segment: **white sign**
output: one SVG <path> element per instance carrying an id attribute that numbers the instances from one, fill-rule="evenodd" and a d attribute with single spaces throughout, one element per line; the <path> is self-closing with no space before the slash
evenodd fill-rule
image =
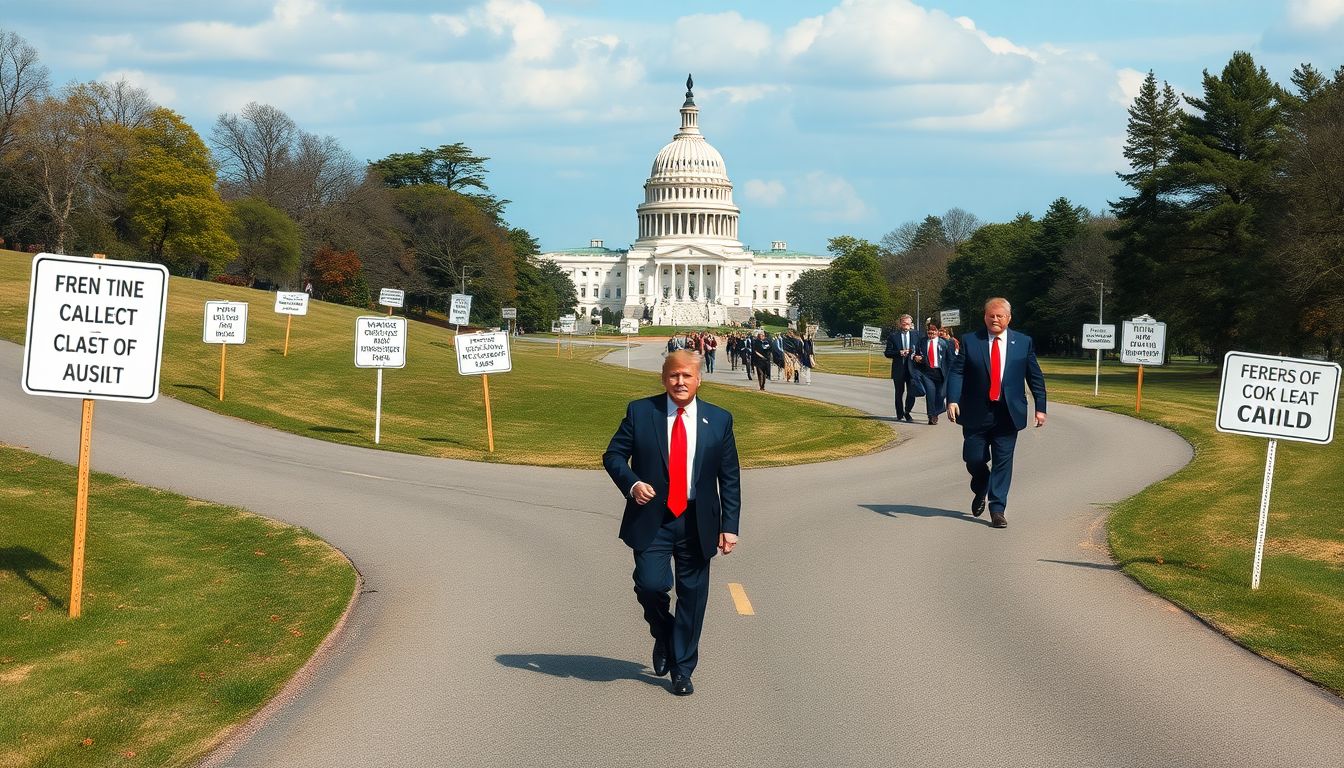
<path id="1" fill-rule="evenodd" d="M 1108 350 L 1115 348 L 1115 326 L 1111 324 L 1084 324 L 1083 327 L 1081 349 Z"/>
<path id="2" fill-rule="evenodd" d="M 1225 356 L 1219 395 L 1216 426 L 1218 431 L 1280 439 L 1326 444 L 1332 442 L 1340 384 L 1340 365 L 1333 363 L 1229 351 Z"/>
<path id="3" fill-rule="evenodd" d="M 566 315 L 561 318 L 560 323 L 560 329 L 562 333 L 574 333 L 576 329 L 576 319 L 574 315 Z"/>
<path id="4" fill-rule="evenodd" d="M 1125 364 L 1161 366 L 1164 361 L 1166 324 L 1145 315 L 1123 323 L 1123 337 L 1120 352 L 1120 361 Z"/>
<path id="5" fill-rule="evenodd" d="M 517 318 L 517 309 L 512 307 L 505 307 L 501 309 L 502 319 L 508 320 Z"/>
<path id="6" fill-rule="evenodd" d="M 557 334 L 562 332 L 562 326 L 561 322 L 557 320 L 558 321 L 552 321 L 551 328 L 551 332 Z"/>
<path id="7" fill-rule="evenodd" d="M 459 374 L 464 375 L 500 373 L 511 371 L 511 359 L 507 333 L 503 332 L 484 332 L 457 335 L 456 345 Z"/>
<path id="8" fill-rule="evenodd" d="M 41 253 L 33 257 L 25 352 L 21 383 L 27 394 L 150 403 L 157 399 L 168 281 L 167 269 L 161 265 L 86 258 Z"/>
<path id="9" fill-rule="evenodd" d="M 292 315 L 306 315 L 308 310 L 309 295 L 304 292 L 277 292 L 274 310 L 276 313 Z"/>
<path id="10" fill-rule="evenodd" d="M 941 327 L 956 327 L 960 325 L 960 309 L 944 310 L 939 313 Z"/>
<path id="11" fill-rule="evenodd" d="M 406 350 L 407 330 L 406 319 L 402 317 L 378 316 L 360 316 L 356 318 L 355 335 L 355 366 L 359 368 L 404 368 L 406 363 Z"/>
<path id="12" fill-rule="evenodd" d="M 203 342 L 209 344 L 245 344 L 247 332 L 248 302 L 206 301 L 205 308 Z"/>
<path id="13" fill-rule="evenodd" d="M 815 337 L 819 330 L 819 324 L 807 324 L 805 331 L 806 337 L 811 338 Z"/>
<path id="14" fill-rule="evenodd" d="M 468 324 L 472 300 L 472 296 L 464 294 L 453 294 L 451 298 L 449 317 L 449 322 L 458 325 Z"/>
<path id="15" fill-rule="evenodd" d="M 863 326 L 862 335 L 863 342 L 879 343 L 881 339 L 881 330 L 879 327 L 867 326 Z"/>
<path id="16" fill-rule="evenodd" d="M 639 332 L 639 318 L 621 318 L 619 325 L 619 332 L 628 335 L 637 335 Z"/>
<path id="17" fill-rule="evenodd" d="M 400 289 L 386 288 L 380 289 L 378 304 L 383 306 L 399 308 L 404 307 L 404 291 Z"/>

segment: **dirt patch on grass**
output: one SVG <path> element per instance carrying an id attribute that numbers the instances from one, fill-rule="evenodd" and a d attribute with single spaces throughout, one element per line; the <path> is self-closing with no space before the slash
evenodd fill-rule
<path id="1" fill-rule="evenodd" d="M 1310 560 L 1323 562 L 1337 566 L 1344 566 L 1344 541 L 1338 541 L 1301 537 L 1281 539 L 1269 539 L 1267 543 L 1267 549 L 1276 553 L 1288 554 Z"/>
<path id="2" fill-rule="evenodd" d="M 0 667 L 0 684 L 16 684 L 24 682 L 36 667 L 36 664 L 26 664 L 7 669 Z"/>

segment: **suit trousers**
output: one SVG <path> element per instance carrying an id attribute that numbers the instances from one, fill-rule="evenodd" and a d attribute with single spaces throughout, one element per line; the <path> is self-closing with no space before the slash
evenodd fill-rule
<path id="1" fill-rule="evenodd" d="M 653 637 L 668 639 L 670 668 L 672 675 L 691 675 L 698 661 L 698 645 L 709 593 L 709 559 L 702 557 L 696 537 L 696 523 L 694 517 L 694 501 L 679 518 L 669 514 L 648 548 L 634 552 L 634 589 Z M 669 610 L 670 602 L 669 591 L 675 586 L 677 598 L 675 616 Z"/>
<path id="2" fill-rule="evenodd" d="M 939 415 L 945 411 L 946 384 L 943 369 L 939 368 L 930 368 L 921 370 L 920 375 L 922 376 L 926 399 L 926 414 L 931 417 Z"/>
<path id="3" fill-rule="evenodd" d="M 912 371 L 900 372 L 893 378 L 895 406 L 897 418 L 909 417 L 916 399 L 916 395 L 912 382 L 914 376 L 919 374 Z"/>
<path id="4" fill-rule="evenodd" d="M 971 477 L 970 488 L 975 495 L 987 494 L 989 511 L 1004 513 L 1012 477 L 1013 456 L 1018 433 L 1006 403 L 1001 400 L 996 403 L 991 403 L 982 422 L 978 424 L 963 424 L 963 459 Z"/>

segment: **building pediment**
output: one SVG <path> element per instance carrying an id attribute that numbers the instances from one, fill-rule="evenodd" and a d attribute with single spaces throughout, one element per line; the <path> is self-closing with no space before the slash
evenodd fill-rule
<path id="1" fill-rule="evenodd" d="M 684 244 L 670 247 L 665 250 L 658 250 L 654 251 L 654 257 L 661 261 L 685 261 L 724 260 L 736 255 L 713 249 L 691 244 Z"/>

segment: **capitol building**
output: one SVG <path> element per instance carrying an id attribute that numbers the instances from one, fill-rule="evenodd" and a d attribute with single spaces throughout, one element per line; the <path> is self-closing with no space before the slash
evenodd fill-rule
<path id="1" fill-rule="evenodd" d="M 656 156 L 644 188 L 643 202 L 637 206 L 638 237 L 627 250 L 605 248 L 601 240 L 591 240 L 588 247 L 546 252 L 539 257 L 553 262 L 571 277 L 577 291 L 579 313 L 592 316 L 605 309 L 624 317 L 648 320 L 657 325 L 698 326 L 747 322 L 757 310 L 787 317 L 789 305 L 786 297 L 791 283 L 806 271 L 829 266 L 830 257 L 791 251 L 782 240 L 773 242 L 769 251 L 753 251 L 738 240 L 740 209 L 733 203 L 732 186 L 722 156 L 701 134 L 689 76 L 680 129 Z"/>

